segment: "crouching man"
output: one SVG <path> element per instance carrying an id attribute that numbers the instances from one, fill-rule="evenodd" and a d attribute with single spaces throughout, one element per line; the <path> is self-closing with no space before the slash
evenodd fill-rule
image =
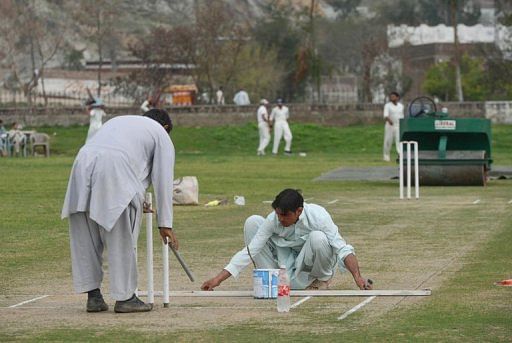
<path id="1" fill-rule="evenodd" d="M 291 189 L 284 189 L 275 199 L 272 204 L 274 211 L 265 218 L 255 215 L 248 218 L 245 223 L 244 230 L 244 238 L 246 247 L 233 256 L 230 262 L 218 275 L 203 283 L 201 290 L 212 290 L 231 276 L 237 277 L 240 272 L 253 260 L 257 268 L 277 268 L 281 265 L 285 265 L 289 274 L 292 289 L 328 289 L 337 264 L 341 271 L 350 271 L 357 286 L 361 289 L 371 289 L 371 285 L 360 274 L 358 263 L 354 253 L 354 248 L 343 240 L 329 214 L 323 207 L 313 204 L 305 204 L 302 196 L 298 191 Z"/>

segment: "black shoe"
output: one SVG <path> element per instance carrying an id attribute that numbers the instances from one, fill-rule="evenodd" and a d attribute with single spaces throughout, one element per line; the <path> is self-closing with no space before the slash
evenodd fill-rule
<path id="1" fill-rule="evenodd" d="M 87 312 L 99 312 L 106 311 L 108 310 L 108 306 L 105 302 L 102 296 L 101 295 L 99 296 L 89 297 L 87 301 L 87 305 L 86 308 Z"/>
<path id="2" fill-rule="evenodd" d="M 127 300 L 123 301 L 116 301 L 115 305 L 114 310 L 117 313 L 123 313 L 144 312 L 148 312 L 152 310 L 153 306 L 153 304 L 147 304 L 142 301 L 134 295 L 133 297 Z"/>
<path id="3" fill-rule="evenodd" d="M 284 151 L 284 154 L 287 156 L 291 156 L 292 154 L 292 152 L 290 151 Z"/>

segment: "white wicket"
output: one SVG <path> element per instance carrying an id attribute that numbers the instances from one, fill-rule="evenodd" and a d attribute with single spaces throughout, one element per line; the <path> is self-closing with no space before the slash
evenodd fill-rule
<path id="1" fill-rule="evenodd" d="M 145 213 L 146 221 L 146 243 L 147 265 L 146 264 L 147 272 L 147 302 L 154 304 L 154 294 L 155 296 L 154 285 L 153 260 L 153 230 L 152 213 Z M 169 307 L 169 263 L 168 246 L 162 242 L 163 277 L 163 301 L 164 307 Z M 148 208 L 152 209 L 152 193 L 146 193 L 145 200 Z M 139 292 L 142 294 L 145 292 Z"/>
<path id="2" fill-rule="evenodd" d="M 419 170 L 418 147 L 418 143 L 415 141 L 401 141 L 399 147 L 399 185 L 400 199 L 404 199 L 404 186 L 403 177 L 404 171 L 403 160 L 404 146 L 406 146 L 407 152 L 407 162 L 407 198 L 410 199 L 411 197 L 411 145 L 414 150 L 414 163 L 415 185 L 415 198 L 419 200 Z"/>

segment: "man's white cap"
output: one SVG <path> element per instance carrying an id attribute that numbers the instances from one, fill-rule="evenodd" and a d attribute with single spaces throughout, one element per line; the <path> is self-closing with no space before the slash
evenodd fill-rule
<path id="1" fill-rule="evenodd" d="M 260 102 L 261 105 L 267 105 L 269 102 L 265 99 L 261 99 Z"/>

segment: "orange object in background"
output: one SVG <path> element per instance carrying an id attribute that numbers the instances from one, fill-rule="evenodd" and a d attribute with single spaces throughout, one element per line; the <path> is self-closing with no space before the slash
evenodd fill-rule
<path id="1" fill-rule="evenodd" d="M 173 85 L 164 89 L 164 92 L 172 94 L 172 105 L 177 106 L 188 106 L 193 105 L 196 94 L 198 90 L 196 86 L 192 84 L 193 85 Z"/>
<path id="2" fill-rule="evenodd" d="M 503 280 L 495 283 L 495 285 L 500 286 L 507 286 L 512 287 L 512 279 L 506 279 L 508 280 Z"/>

